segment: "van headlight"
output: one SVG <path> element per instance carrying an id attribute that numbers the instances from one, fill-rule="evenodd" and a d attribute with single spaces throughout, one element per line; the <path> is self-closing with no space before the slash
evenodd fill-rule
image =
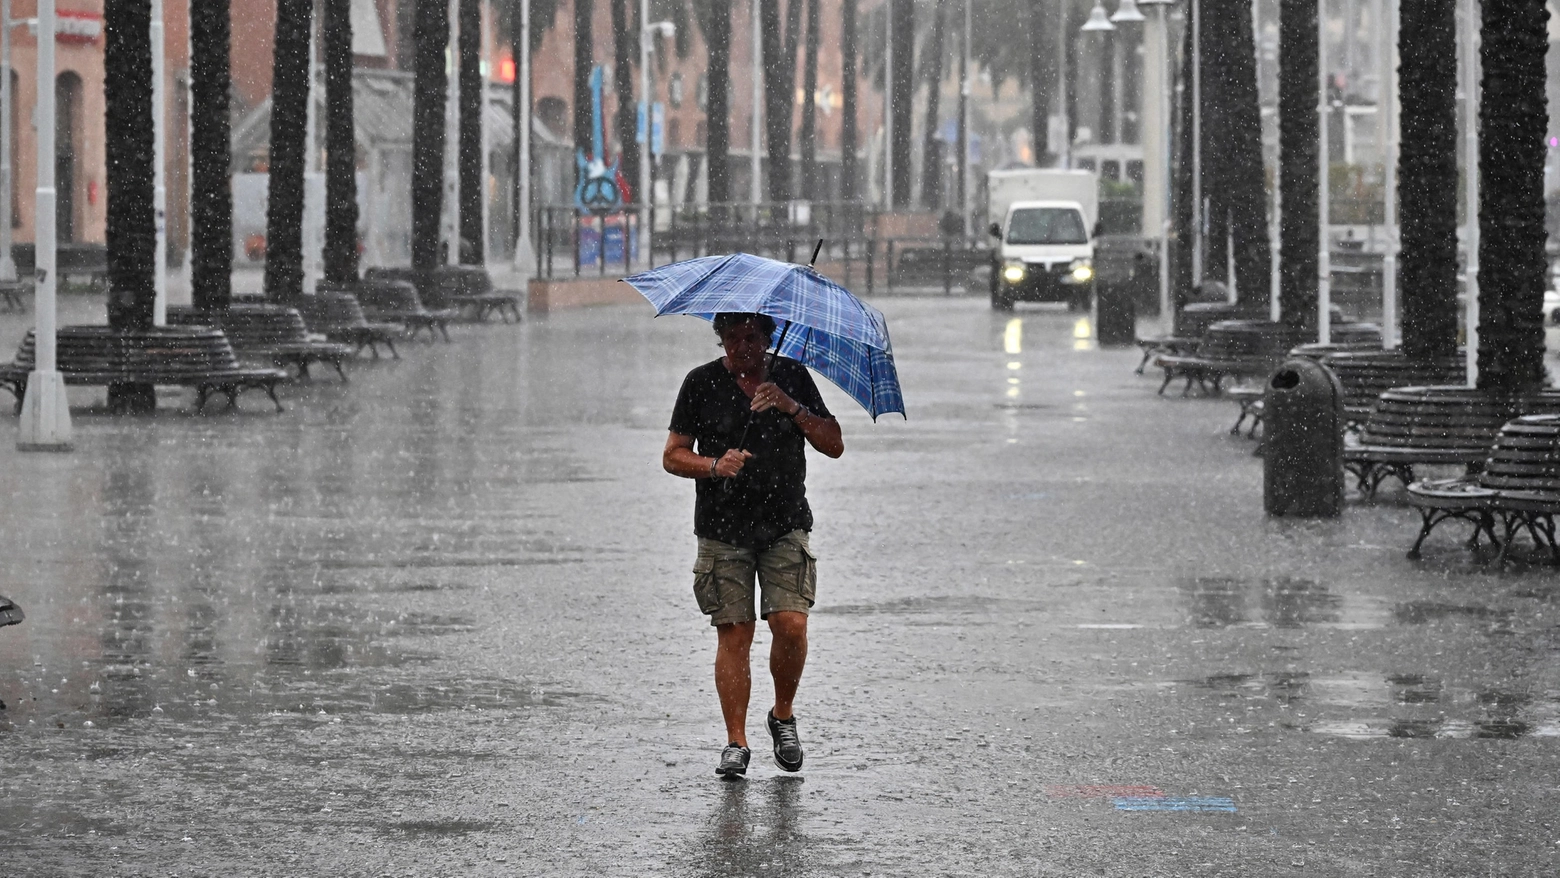
<path id="1" fill-rule="evenodd" d="M 1005 264 L 1002 272 L 1002 276 L 1005 281 L 1011 284 L 1016 284 L 1022 281 L 1026 274 L 1026 267 L 1024 263 L 1020 262 L 1010 262 Z"/>
<path id="2" fill-rule="evenodd" d="M 1074 260 L 1070 268 L 1070 275 L 1073 282 L 1078 284 L 1087 283 L 1094 278 L 1094 272 L 1091 261 L 1087 259 Z"/>

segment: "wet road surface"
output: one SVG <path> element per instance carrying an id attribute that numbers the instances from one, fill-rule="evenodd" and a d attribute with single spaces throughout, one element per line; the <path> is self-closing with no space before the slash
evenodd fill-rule
<path id="1" fill-rule="evenodd" d="M 755 643 L 754 758 L 748 781 L 722 784 L 712 773 L 722 741 L 710 670 L 715 638 L 691 604 L 691 486 L 658 468 L 671 404 L 683 373 L 718 353 L 707 324 L 626 307 L 557 314 L 514 327 L 461 327 L 454 345 L 410 345 L 404 360 L 357 367 L 347 387 L 327 380 L 288 391 L 280 417 L 252 398 L 238 415 L 189 416 L 175 404 L 148 421 L 79 414 L 73 455 L 21 455 L 0 441 L 2 593 L 24 606 L 28 620 L 0 634 L 0 873 L 20 875 L 1361 875 L 1384 876 L 1553 875 L 1560 851 L 1560 576 L 1538 566 L 1480 567 L 1449 532 L 1436 534 L 1419 564 L 1403 559 L 1419 521 L 1392 491 L 1330 523 L 1265 520 L 1260 465 L 1248 441 L 1227 436 L 1233 403 L 1154 397 L 1157 380 L 1132 375 L 1137 350 L 1097 351 L 1074 315 L 1041 309 L 996 316 L 980 300 L 880 299 L 893 331 L 911 419 L 871 421 L 829 386 L 849 447 L 839 462 L 813 457 L 810 482 L 821 574 L 809 665 L 797 708 L 808 756 L 802 775 L 782 775 L 762 749 L 767 633 Z M 5 319 L 0 346 L 20 338 L 21 322 Z"/>

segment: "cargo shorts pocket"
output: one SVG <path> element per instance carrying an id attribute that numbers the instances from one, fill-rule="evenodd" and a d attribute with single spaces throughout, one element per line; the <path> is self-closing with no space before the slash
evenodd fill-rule
<path id="1" fill-rule="evenodd" d="M 705 615 L 713 615 L 721 608 L 719 580 L 715 570 L 715 558 L 711 556 L 700 556 L 696 561 L 693 569 L 694 577 L 693 592 L 700 611 Z"/>
<path id="2" fill-rule="evenodd" d="M 798 571 L 797 583 L 796 587 L 798 592 L 807 602 L 810 607 L 816 602 L 817 558 L 806 545 L 801 547 L 802 556 Z"/>

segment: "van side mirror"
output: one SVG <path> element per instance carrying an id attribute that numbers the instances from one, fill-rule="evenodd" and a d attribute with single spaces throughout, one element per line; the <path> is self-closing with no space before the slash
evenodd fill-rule
<path id="1" fill-rule="evenodd" d="M 992 223 L 988 228 L 988 232 L 990 236 L 1000 238 L 1001 234 L 1001 226 L 997 223 Z"/>
<path id="2" fill-rule="evenodd" d="M 1091 238 L 1099 238 L 1103 233 L 1103 225 L 1102 221 L 1096 221 L 1091 232 Z"/>

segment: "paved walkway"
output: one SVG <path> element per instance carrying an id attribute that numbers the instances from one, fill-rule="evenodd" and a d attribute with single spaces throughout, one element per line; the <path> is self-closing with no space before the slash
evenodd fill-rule
<path id="1" fill-rule="evenodd" d="M 80 414 L 73 455 L 21 455 L 0 435 L 2 593 L 27 609 L 26 623 L 0 630 L 0 870 L 13 875 L 1321 875 L 1551 875 L 1560 849 L 1560 630 L 1554 572 L 1518 566 L 1500 574 L 1471 562 L 1448 533 L 1416 564 L 1403 559 L 1418 518 L 1389 497 L 1328 522 L 1268 521 L 1261 513 L 1261 461 L 1227 432 L 1231 403 L 1154 397 L 1155 380 L 1131 375 L 1137 351 L 1096 351 L 1072 315 L 1039 309 L 998 316 L 977 299 L 881 300 L 893 330 L 911 418 L 873 423 L 830 389 L 850 450 L 837 462 L 815 458 L 811 480 L 822 572 L 809 667 L 798 709 L 809 761 L 802 776 L 783 776 L 760 752 L 746 783 L 716 782 L 720 723 L 709 677 L 714 637 L 691 607 L 691 488 L 658 468 L 668 412 L 683 372 L 718 353 L 707 325 L 631 307 L 557 314 L 519 326 L 460 326 L 455 345 L 412 345 L 404 358 L 286 393 L 287 413 L 192 416 L 175 407 L 141 421 Z M 19 340 L 20 322 L 0 319 L 0 348 Z M 770 686 L 757 674 L 754 714 L 761 718 Z"/>

